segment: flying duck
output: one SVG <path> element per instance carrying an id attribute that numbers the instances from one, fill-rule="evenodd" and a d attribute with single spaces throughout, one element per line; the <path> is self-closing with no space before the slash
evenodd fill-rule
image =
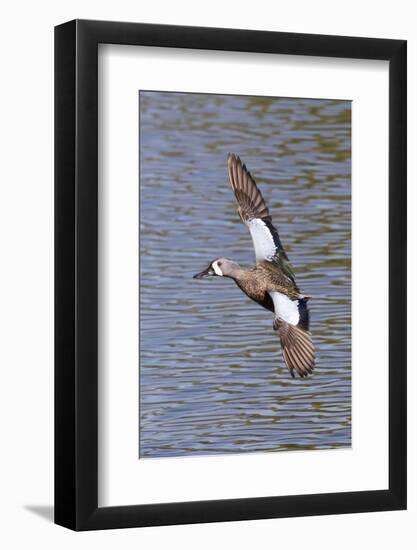
<path id="1" fill-rule="evenodd" d="M 228 171 L 230 183 L 238 204 L 238 214 L 250 231 L 255 251 L 256 265 L 249 268 L 242 267 L 234 261 L 224 258 L 218 258 L 212 261 L 206 269 L 194 276 L 195 280 L 211 276 L 227 277 L 233 279 L 239 288 L 250 298 L 274 314 L 273 328 L 279 336 L 285 362 L 292 377 L 297 373 L 301 377 L 305 377 L 312 373 L 315 362 L 315 353 L 309 326 L 309 314 L 307 303 L 309 296 L 302 295 L 296 283 L 294 273 L 262 195 L 253 177 L 236 154 L 228 154 Z"/>

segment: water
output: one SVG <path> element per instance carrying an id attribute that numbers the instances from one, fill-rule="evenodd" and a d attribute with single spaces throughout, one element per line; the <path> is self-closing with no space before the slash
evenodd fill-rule
<path id="1" fill-rule="evenodd" d="M 350 102 L 345 101 L 143 92 L 140 93 L 140 457 L 158 457 L 350 447 L 351 437 L 351 309 L 350 247 L 351 227 L 350 179 Z M 291 379 L 284 363 L 278 338 L 272 329 L 273 315 L 245 297 L 232 280 L 218 278 L 195 280 L 191 277 L 216 257 L 224 256 L 249 266 L 255 261 L 250 236 L 237 215 L 235 200 L 227 179 L 227 152 L 239 153 L 259 184 L 293 266 L 301 292 L 314 296 L 310 303 L 311 327 L 317 354 L 316 373 L 309 379 Z"/>

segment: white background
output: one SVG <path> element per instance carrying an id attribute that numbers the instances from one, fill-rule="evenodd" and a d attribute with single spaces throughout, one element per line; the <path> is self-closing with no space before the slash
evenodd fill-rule
<path id="1" fill-rule="evenodd" d="M 2 527 L 0 541 L 4 548 L 90 548 L 94 545 L 104 549 L 118 546 L 122 548 L 250 548 L 267 546 L 318 549 L 341 549 L 362 548 L 369 543 L 381 549 L 396 547 L 415 549 L 417 512 L 416 471 L 417 458 L 416 353 L 414 344 L 417 326 L 415 318 L 416 284 L 409 288 L 409 464 L 409 511 L 328 517 L 254 521 L 225 524 L 168 527 L 76 534 L 53 525 L 44 518 L 51 516 L 53 456 L 53 381 L 52 377 L 53 293 L 52 233 L 53 223 L 53 26 L 74 17 L 289 31 L 402 38 L 409 39 L 409 152 L 417 151 L 416 118 L 417 24 L 412 2 L 348 2 L 298 0 L 292 3 L 258 1 L 244 6 L 241 1 L 181 2 L 145 2 L 73 0 L 69 2 L 15 2 L 2 9 L 1 49 L 2 59 L 1 113 L 2 159 L 0 166 L 0 208 L 2 267 L 1 272 L 1 353 L 0 416 L 1 420 L 0 497 Z M 409 153 L 409 202 L 410 206 L 409 237 L 409 280 L 416 281 L 416 155 Z"/>
<path id="2" fill-rule="evenodd" d="M 379 489 L 388 488 L 388 359 L 387 277 L 388 255 L 388 62 L 263 55 L 224 52 L 210 53 L 198 51 L 104 45 L 99 51 L 100 166 L 101 170 L 99 220 L 100 245 L 99 250 L 99 321 L 99 504 L 108 506 L 147 503 Z M 352 414 L 352 449 L 283 453 L 249 453 L 233 456 L 171 458 L 138 461 L 138 318 L 138 137 L 138 89 L 161 89 L 216 93 L 345 98 L 352 99 Z M 369 280 L 374 295 L 381 298 L 372 302 L 374 319 L 369 327 Z M 368 367 L 371 363 L 378 366 L 378 376 Z M 373 204 L 372 221 L 369 225 L 369 204 Z M 249 81 L 235 76 L 251 74 Z"/>

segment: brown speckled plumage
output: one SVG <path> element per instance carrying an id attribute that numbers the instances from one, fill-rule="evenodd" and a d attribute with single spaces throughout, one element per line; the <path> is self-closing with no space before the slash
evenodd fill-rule
<path id="1" fill-rule="evenodd" d="M 278 291 L 290 297 L 295 299 L 300 297 L 300 293 L 294 281 L 288 277 L 274 265 L 269 262 L 264 261 L 249 269 L 242 269 L 233 277 L 236 283 L 243 292 L 249 297 L 270 311 L 274 312 L 274 307 L 273 302 L 268 292 Z"/>

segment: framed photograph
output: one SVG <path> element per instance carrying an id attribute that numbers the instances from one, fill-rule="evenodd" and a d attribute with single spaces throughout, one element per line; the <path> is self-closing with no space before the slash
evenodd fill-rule
<path id="1" fill-rule="evenodd" d="M 55 523 L 76 530 L 84 530 L 393 510 L 406 508 L 406 41 L 394 40 L 76 20 L 55 28 L 56 337 L 55 342 Z"/>

